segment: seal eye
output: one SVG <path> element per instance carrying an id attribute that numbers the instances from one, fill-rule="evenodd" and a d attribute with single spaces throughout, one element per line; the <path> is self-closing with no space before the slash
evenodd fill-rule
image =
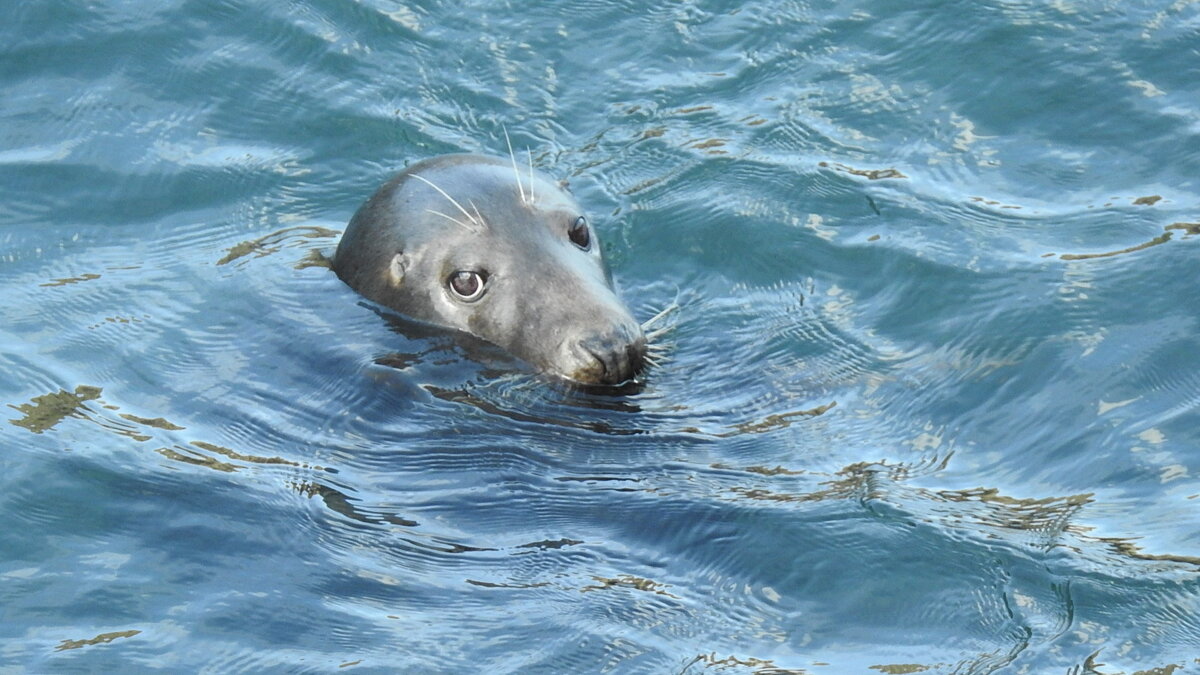
<path id="1" fill-rule="evenodd" d="M 580 215 L 568 228 L 568 235 L 570 239 L 574 244 L 582 249 L 587 250 L 590 245 L 590 234 L 586 218 Z"/>
<path id="2" fill-rule="evenodd" d="M 465 302 L 472 302 L 479 299 L 484 293 L 487 279 L 486 274 L 474 271 L 460 270 L 451 274 L 448 280 L 448 286 L 457 298 Z"/>

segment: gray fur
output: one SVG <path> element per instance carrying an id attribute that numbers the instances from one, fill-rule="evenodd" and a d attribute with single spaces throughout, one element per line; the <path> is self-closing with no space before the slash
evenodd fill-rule
<path id="1" fill-rule="evenodd" d="M 354 215 L 338 246 L 333 266 L 339 277 L 366 298 L 416 319 L 466 332 L 489 341 L 546 372 L 585 384 L 616 384 L 633 378 L 646 359 L 646 341 L 641 328 L 616 294 L 594 229 L 589 222 L 590 246 L 585 251 L 569 240 L 568 229 L 583 212 L 577 202 L 554 181 L 530 168 L 527 184 L 506 160 L 478 155 L 448 155 L 417 162 L 382 186 Z M 452 273 L 462 270 L 487 272 L 486 293 L 473 303 L 461 302 L 447 285 Z"/>

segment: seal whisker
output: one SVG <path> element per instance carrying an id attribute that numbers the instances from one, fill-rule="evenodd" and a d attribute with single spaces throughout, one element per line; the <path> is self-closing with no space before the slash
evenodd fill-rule
<path id="1" fill-rule="evenodd" d="M 482 226 L 486 229 L 487 225 L 486 221 L 483 218 L 477 206 L 473 200 L 468 199 L 468 203 L 470 204 Z"/>
<path id="2" fill-rule="evenodd" d="M 529 180 L 530 184 L 529 195 L 529 203 L 532 204 L 535 202 L 534 190 L 533 186 L 534 182 L 533 166 L 532 153 L 531 149 L 527 148 L 529 168 Z"/>
<path id="3" fill-rule="evenodd" d="M 427 209 L 426 211 L 431 214 L 436 215 L 449 220 L 467 229 L 472 232 L 477 232 L 477 229 L 468 224 L 449 215 L 432 209 Z"/>
<path id="4" fill-rule="evenodd" d="M 522 203 L 527 205 L 530 203 L 526 198 L 517 166 L 510 138 L 506 127 L 503 127 L 504 134 L 508 148 L 513 169 Z"/>
<path id="5" fill-rule="evenodd" d="M 642 329 L 645 330 L 655 323 L 675 310 L 679 309 L 679 305 L 673 302 L 655 315 L 649 319 L 640 324 Z"/>
<path id="6" fill-rule="evenodd" d="M 674 358 L 666 354 L 662 353 L 654 353 L 649 355 L 657 366 L 661 366 L 674 360 Z"/>
<path id="7" fill-rule="evenodd" d="M 655 330 L 646 332 L 645 336 L 647 340 L 653 340 L 660 336 L 665 334 L 673 329 L 673 326 L 664 326 L 664 327 L 656 329 Z"/>
<path id="8" fill-rule="evenodd" d="M 474 218 L 462 205 L 434 183 L 420 175 L 414 173 L 410 176 L 417 179 L 433 188 L 461 211 L 465 215 L 468 220 L 477 225 L 481 225 L 474 220 Z"/>

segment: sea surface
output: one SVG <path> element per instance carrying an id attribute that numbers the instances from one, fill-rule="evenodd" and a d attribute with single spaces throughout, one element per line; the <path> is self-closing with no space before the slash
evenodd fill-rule
<path id="1" fill-rule="evenodd" d="M 484 1 L 10 0 L 0 33 L 0 673 L 137 673 L 1170 674 L 1200 673 L 1200 2 L 1180 1 Z M 582 391 L 542 377 L 511 358 L 411 324 L 360 298 L 328 269 L 328 258 L 353 211 L 407 162 L 452 151 L 506 155 L 505 131 L 519 156 L 569 184 L 601 236 L 621 293 L 641 322 L 660 313 L 653 342 L 665 358 L 633 388 Z"/>

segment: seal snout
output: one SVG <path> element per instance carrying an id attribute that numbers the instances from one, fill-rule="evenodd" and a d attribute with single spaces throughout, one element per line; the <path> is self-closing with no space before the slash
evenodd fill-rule
<path id="1" fill-rule="evenodd" d="M 646 340 L 640 328 L 622 325 L 608 332 L 588 336 L 570 345 L 570 349 L 581 365 L 569 374 L 571 379 L 587 384 L 616 385 L 630 380 L 642 370 L 646 362 Z"/>

